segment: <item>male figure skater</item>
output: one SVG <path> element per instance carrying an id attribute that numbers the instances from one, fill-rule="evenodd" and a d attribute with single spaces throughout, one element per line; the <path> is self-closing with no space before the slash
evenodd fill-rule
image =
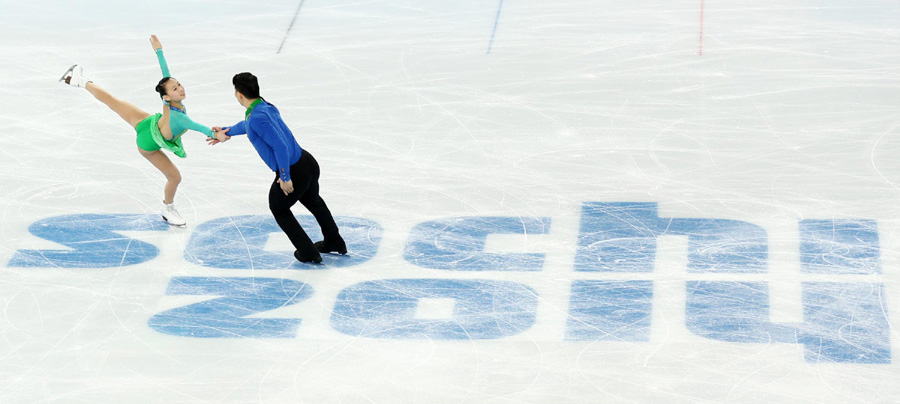
<path id="1" fill-rule="evenodd" d="M 218 128 L 217 138 L 208 140 L 211 145 L 226 141 L 232 136 L 246 134 L 261 158 L 277 174 L 269 193 L 269 207 L 277 223 L 286 234 L 295 248 L 294 256 L 300 262 L 322 263 L 321 253 L 331 253 L 346 254 L 347 249 L 331 213 L 319 193 L 320 170 L 316 160 L 307 150 L 302 149 L 281 117 L 278 109 L 261 97 L 257 77 L 249 72 L 235 74 L 233 81 L 237 101 L 246 108 L 244 120 L 230 127 Z M 298 201 L 312 213 L 322 230 L 324 240 L 313 243 L 300 225 L 290 209 Z"/>

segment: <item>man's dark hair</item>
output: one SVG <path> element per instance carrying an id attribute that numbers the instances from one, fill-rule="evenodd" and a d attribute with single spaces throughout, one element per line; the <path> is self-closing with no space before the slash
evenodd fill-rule
<path id="1" fill-rule="evenodd" d="M 239 73 L 234 76 L 232 81 L 236 91 L 240 92 L 245 98 L 252 99 L 260 98 L 260 92 L 257 77 L 247 71 L 242 73 Z"/>
<path id="2" fill-rule="evenodd" d="M 159 82 L 155 89 L 155 91 L 159 93 L 161 100 L 164 95 L 167 95 L 167 91 L 165 88 L 165 84 L 173 77 L 163 77 Z"/>

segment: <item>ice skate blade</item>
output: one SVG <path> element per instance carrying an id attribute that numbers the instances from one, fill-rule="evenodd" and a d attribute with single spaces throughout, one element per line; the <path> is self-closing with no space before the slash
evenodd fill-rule
<path id="1" fill-rule="evenodd" d="M 65 80 L 69 74 L 73 72 L 75 67 L 78 65 L 76 64 L 74 65 L 72 65 L 62 76 L 59 80 L 59 82 L 65 82 Z"/>
<path id="2" fill-rule="evenodd" d="M 182 228 L 186 228 L 186 223 L 184 224 L 174 224 L 168 221 L 168 219 L 164 216 L 162 216 L 163 221 L 167 223 L 169 225 L 173 227 Z"/>

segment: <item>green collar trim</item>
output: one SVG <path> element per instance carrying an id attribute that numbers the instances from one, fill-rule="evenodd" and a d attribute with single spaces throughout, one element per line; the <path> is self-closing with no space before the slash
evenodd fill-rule
<path id="1" fill-rule="evenodd" d="M 256 106 L 262 102 L 262 98 L 259 98 L 253 102 L 247 109 L 245 113 L 245 120 L 247 119 L 252 111 Z"/>

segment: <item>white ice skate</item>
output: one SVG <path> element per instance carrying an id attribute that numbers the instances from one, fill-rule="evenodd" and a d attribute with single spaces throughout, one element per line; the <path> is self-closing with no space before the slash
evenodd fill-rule
<path id="1" fill-rule="evenodd" d="M 89 81 L 83 74 L 83 67 L 76 64 L 69 68 L 60 79 L 60 81 L 72 86 L 84 88 Z"/>
<path id="2" fill-rule="evenodd" d="M 174 206 L 174 202 L 170 204 L 165 204 L 162 210 L 161 214 L 163 219 L 171 225 L 181 227 L 186 227 L 186 222 L 179 213 Z"/>

